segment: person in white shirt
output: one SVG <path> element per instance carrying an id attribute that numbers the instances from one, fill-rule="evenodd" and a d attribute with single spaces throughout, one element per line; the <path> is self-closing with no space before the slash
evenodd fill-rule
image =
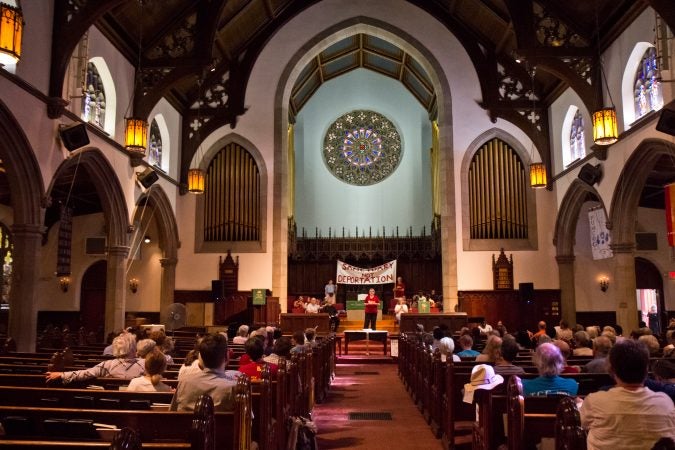
<path id="1" fill-rule="evenodd" d="M 405 297 L 398 297 L 398 302 L 395 306 L 394 311 L 397 323 L 400 323 L 401 318 L 401 314 L 407 313 L 409 312 Z"/>
<path id="2" fill-rule="evenodd" d="M 308 303 L 305 306 L 306 313 L 318 313 L 320 309 L 320 305 L 318 303 L 317 299 L 312 297 Z"/>
<path id="3" fill-rule="evenodd" d="M 165 356 L 161 351 L 153 350 L 145 356 L 145 375 L 132 379 L 127 387 L 127 391 L 138 392 L 171 392 L 172 388 L 161 381 L 163 373 L 166 370 L 167 364 Z"/>
<path id="4" fill-rule="evenodd" d="M 580 410 L 582 428 L 588 429 L 587 447 L 590 450 L 610 449 L 615 450 L 651 450 L 656 441 L 663 437 L 675 439 L 675 407 L 672 400 L 665 393 L 652 391 L 643 385 L 648 372 L 649 352 L 644 344 L 631 340 L 626 340 L 613 346 L 609 354 L 609 369 L 616 381 L 616 386 L 608 391 L 601 391 L 589 394 L 584 401 Z"/>
<path id="5" fill-rule="evenodd" d="M 484 318 L 478 328 L 480 330 L 480 334 L 485 336 L 492 332 L 493 331 L 493 327 L 489 324 L 487 323 L 485 319 Z"/>

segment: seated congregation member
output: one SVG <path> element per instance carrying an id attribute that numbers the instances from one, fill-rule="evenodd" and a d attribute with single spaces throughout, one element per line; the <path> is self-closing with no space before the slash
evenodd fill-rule
<path id="1" fill-rule="evenodd" d="M 179 382 L 186 376 L 191 373 L 200 371 L 204 368 L 200 365 L 199 356 L 199 344 L 201 343 L 201 339 L 196 341 L 195 346 L 185 357 L 183 365 L 181 365 L 177 378 Z"/>
<path id="2" fill-rule="evenodd" d="M 671 399 L 665 394 L 660 392 L 656 393 L 643 386 L 648 371 L 649 355 L 644 344 L 630 340 L 625 340 L 612 348 L 609 354 L 609 370 L 615 379 L 617 386 L 607 391 L 599 391 L 588 395 L 582 405 L 580 411 L 582 427 L 588 430 L 587 446 L 589 450 L 607 449 L 618 450 L 650 450 L 657 440 L 663 437 L 675 438 L 675 408 Z"/>
<path id="3" fill-rule="evenodd" d="M 394 311 L 395 317 L 397 323 L 400 323 L 401 317 L 401 315 L 409 312 L 405 297 L 399 297 L 397 301 L 399 302 L 395 305 Z"/>
<path id="4" fill-rule="evenodd" d="M 276 376 L 278 366 L 267 362 L 263 359 L 264 353 L 264 348 L 261 340 L 254 337 L 248 339 L 245 345 L 245 350 L 250 359 L 250 363 L 240 366 L 239 371 L 249 376 L 252 381 L 256 381 L 261 379 L 261 373 L 265 365 L 269 366 L 271 375 Z"/>
<path id="5" fill-rule="evenodd" d="M 564 361 L 560 350 L 554 345 L 550 343 L 543 343 L 537 347 L 533 359 L 539 373 L 539 377 L 532 379 L 522 379 L 523 392 L 525 396 L 544 396 L 558 394 L 565 394 L 575 396 L 578 391 L 578 383 L 572 379 L 566 379 L 559 376 L 564 367 Z"/>
<path id="6" fill-rule="evenodd" d="M 156 350 L 156 342 L 151 339 L 143 339 L 138 341 L 136 347 L 137 347 L 136 352 L 136 356 L 141 359 L 145 359 L 146 355 Z"/>
<path id="7" fill-rule="evenodd" d="M 568 324 L 564 319 L 561 319 L 558 326 L 555 327 L 556 332 L 555 339 L 560 340 L 567 342 L 571 342 L 573 338 L 573 333 Z"/>
<path id="8" fill-rule="evenodd" d="M 473 358 L 477 357 L 480 353 L 472 349 L 473 343 L 473 339 L 469 334 L 465 334 L 460 337 L 459 342 L 460 346 L 462 350 L 456 354 L 460 357 L 473 357 Z"/>
<path id="9" fill-rule="evenodd" d="M 542 321 L 541 320 L 538 324 L 538 329 L 536 333 L 532 334 L 531 338 L 530 338 L 534 346 L 538 345 L 540 336 L 541 337 L 547 335 L 547 326 L 546 322 Z"/>
<path id="10" fill-rule="evenodd" d="M 488 362 L 493 363 L 497 360 L 500 348 L 502 344 L 502 339 L 495 335 L 490 335 L 487 340 L 485 347 L 482 353 L 476 357 L 476 362 Z"/>
<path id="11" fill-rule="evenodd" d="M 575 347 L 573 351 L 573 356 L 593 356 L 592 343 L 588 334 L 586 331 L 578 331 L 574 333 L 574 339 Z"/>
<path id="12" fill-rule="evenodd" d="M 314 328 L 307 328 L 304 333 L 305 337 L 305 346 L 309 348 L 313 348 L 317 346 L 319 344 L 316 340 L 316 329 Z"/>
<path id="13" fill-rule="evenodd" d="M 169 337 L 167 337 L 164 331 L 160 329 L 161 330 L 155 330 L 150 333 L 150 339 L 156 343 L 158 349 L 163 353 L 168 364 L 174 364 L 173 359 L 169 352 L 173 351 L 174 345 L 173 340 Z"/>
<path id="14" fill-rule="evenodd" d="M 656 357 L 660 355 L 661 351 L 660 345 L 658 339 L 653 335 L 644 335 L 639 337 L 639 341 L 644 343 L 649 351 L 651 357 Z"/>
<path id="15" fill-rule="evenodd" d="M 211 396 L 216 411 L 232 411 L 234 407 L 234 389 L 236 385 L 236 379 L 225 370 L 228 360 L 228 346 L 226 337 L 220 334 L 209 334 L 203 337 L 199 345 L 199 360 L 204 369 L 200 371 L 189 373 L 180 381 L 172 400 L 170 410 L 175 411 L 193 411 L 197 401 L 202 394 L 207 394 Z"/>
<path id="16" fill-rule="evenodd" d="M 667 345 L 663 349 L 663 357 L 668 358 L 675 356 L 675 330 L 667 330 L 666 337 Z"/>
<path id="17" fill-rule="evenodd" d="M 237 335 L 233 338 L 232 343 L 235 344 L 245 344 L 248 338 L 249 328 L 249 326 L 245 325 L 240 325 L 237 331 Z"/>
<path id="18" fill-rule="evenodd" d="M 648 378 L 645 381 L 645 386 L 655 392 L 665 392 L 675 403 L 675 360 L 671 358 L 658 358 L 652 364 L 652 372 L 655 378 L 656 379 Z"/>
<path id="19" fill-rule="evenodd" d="M 583 371 L 590 373 L 608 373 L 607 361 L 607 357 L 612 346 L 610 339 L 606 336 L 597 336 L 593 342 L 593 349 L 594 355 L 593 359 L 584 366 Z"/>
<path id="20" fill-rule="evenodd" d="M 485 319 L 484 318 L 478 326 L 479 331 L 480 329 L 480 333 L 483 337 L 488 335 L 493 331 L 493 327 L 489 324 L 487 323 Z"/>
<path id="21" fill-rule="evenodd" d="M 453 354 L 455 345 L 453 339 L 449 337 L 443 337 L 440 341 L 438 345 L 439 350 L 441 354 L 441 361 L 445 362 L 449 358 L 454 362 L 459 362 L 461 361 L 460 357 L 455 354 Z"/>
<path id="22" fill-rule="evenodd" d="M 437 348 L 438 348 L 440 341 L 444 336 L 444 332 L 440 327 L 436 326 L 432 331 L 432 335 L 433 339 L 431 346 L 432 353 Z"/>
<path id="23" fill-rule="evenodd" d="M 132 379 L 127 387 L 127 391 L 160 392 L 171 392 L 172 388 L 161 381 L 164 372 L 167 366 L 167 362 L 164 354 L 160 351 L 152 351 L 145 356 L 145 375 Z"/>
<path id="24" fill-rule="evenodd" d="M 282 336 L 275 341 L 273 352 L 269 355 L 263 358 L 266 362 L 278 365 L 281 358 L 289 359 L 291 355 L 290 354 L 291 348 L 293 347 L 290 337 Z"/>
<path id="25" fill-rule="evenodd" d="M 320 311 L 320 306 L 318 301 L 316 298 L 312 297 L 304 306 L 306 313 L 312 313 L 310 314 L 319 313 Z"/>
<path id="26" fill-rule="evenodd" d="M 305 335 L 303 331 L 295 331 L 292 336 L 292 342 L 293 346 L 290 351 L 291 354 L 304 352 L 305 348 Z"/>
<path id="27" fill-rule="evenodd" d="M 46 378 L 47 382 L 60 379 L 66 384 L 76 381 L 82 381 L 99 377 L 105 377 L 127 379 L 135 378 L 144 374 L 144 361 L 139 361 L 136 357 L 136 344 L 134 334 L 126 333 L 117 337 L 113 341 L 113 355 L 115 359 L 106 360 L 91 368 L 76 371 L 58 372 L 46 372 Z"/>
<path id="28" fill-rule="evenodd" d="M 515 339 L 510 335 L 504 336 L 504 338 L 498 351 L 496 360 L 494 366 L 495 373 L 505 376 L 514 375 L 520 375 L 525 373 L 522 367 L 514 365 L 513 362 L 518 354 L 519 348 L 518 344 Z"/>
<path id="29" fill-rule="evenodd" d="M 563 340 L 556 340 L 552 343 L 557 347 L 558 347 L 563 357 L 564 363 L 564 367 L 561 373 L 563 374 L 572 373 L 580 373 L 581 369 L 577 366 L 568 366 L 567 360 L 571 354 L 571 350 L 567 342 Z"/>

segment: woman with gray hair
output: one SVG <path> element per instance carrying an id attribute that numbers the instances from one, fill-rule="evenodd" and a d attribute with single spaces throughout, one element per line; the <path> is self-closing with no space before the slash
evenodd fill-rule
<path id="1" fill-rule="evenodd" d="M 559 376 L 563 369 L 565 364 L 563 357 L 558 347 L 550 343 L 543 343 L 537 347 L 536 351 L 533 357 L 533 361 L 537 368 L 540 376 L 536 378 L 528 380 L 526 379 L 522 380 L 523 392 L 525 396 L 545 396 L 557 394 L 576 395 L 578 391 L 578 384 L 575 380 L 563 378 Z"/>
<path id="2" fill-rule="evenodd" d="M 250 327 L 246 325 L 242 325 L 238 327 L 237 335 L 232 339 L 232 344 L 245 344 L 248 338 L 249 328 Z"/>
<path id="3" fill-rule="evenodd" d="M 113 355 L 115 359 L 106 360 L 91 368 L 76 371 L 60 372 L 46 372 L 46 381 L 49 382 L 55 380 L 62 379 L 63 384 L 67 384 L 75 381 L 82 381 L 94 378 L 101 377 L 128 379 L 132 379 L 144 374 L 144 364 L 136 358 L 136 343 L 133 335 L 127 333 L 116 337 L 113 341 Z"/>
<path id="4" fill-rule="evenodd" d="M 439 341 L 438 348 L 441 354 L 441 359 L 443 362 L 447 361 L 448 357 L 454 362 L 460 362 L 461 358 L 453 353 L 455 347 L 454 340 L 449 337 L 444 337 Z"/>

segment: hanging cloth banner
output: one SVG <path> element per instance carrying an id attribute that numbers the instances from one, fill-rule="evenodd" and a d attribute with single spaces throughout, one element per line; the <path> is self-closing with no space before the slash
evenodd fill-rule
<path id="1" fill-rule="evenodd" d="M 675 183 L 664 186 L 665 194 L 665 207 L 667 226 L 667 234 L 668 238 L 669 246 L 675 247 Z"/>
<path id="2" fill-rule="evenodd" d="M 589 220 L 591 244 L 593 260 L 605 259 L 613 257 L 613 253 L 610 247 L 611 239 L 609 231 L 606 226 L 606 221 L 604 211 L 602 208 L 596 208 L 588 211 Z"/>
<path id="3" fill-rule="evenodd" d="M 361 268 L 353 266 L 338 260 L 337 263 L 336 280 L 336 284 L 344 284 L 361 285 L 394 283 L 396 278 L 396 270 L 397 260 L 391 261 L 379 266 L 371 268 Z"/>

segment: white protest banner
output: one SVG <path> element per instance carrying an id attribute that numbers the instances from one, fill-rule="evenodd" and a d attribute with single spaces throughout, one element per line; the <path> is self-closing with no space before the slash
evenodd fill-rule
<path id="1" fill-rule="evenodd" d="M 371 268 L 361 268 L 353 266 L 338 260 L 337 265 L 336 284 L 367 285 L 372 284 L 381 284 L 394 283 L 396 278 L 396 260 L 391 261 L 379 266 Z"/>

